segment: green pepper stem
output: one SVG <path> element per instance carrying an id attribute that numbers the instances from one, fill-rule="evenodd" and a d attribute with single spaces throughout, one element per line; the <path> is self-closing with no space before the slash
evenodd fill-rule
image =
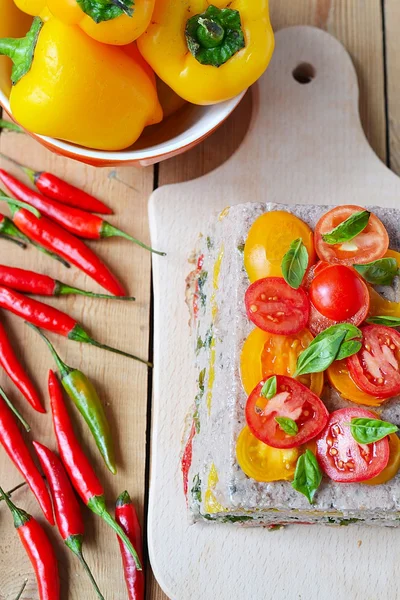
<path id="1" fill-rule="evenodd" d="M 56 351 L 54 347 L 50 341 L 43 333 L 39 328 L 32 323 L 25 321 L 25 324 L 29 326 L 32 329 L 37 332 L 47 345 L 56 363 L 58 370 L 59 368 L 60 374 L 62 379 L 71 373 L 74 369 L 68 366 L 60 357 Z"/>
<path id="2" fill-rule="evenodd" d="M 0 130 L 3 129 L 7 129 L 7 130 L 19 133 L 25 133 L 23 129 L 18 125 L 15 123 L 8 121 L 4 119 L 0 119 Z"/>
<path id="3" fill-rule="evenodd" d="M 136 566 L 137 570 L 142 570 L 142 566 L 139 558 L 137 553 L 127 535 L 110 514 L 107 510 L 105 502 L 104 496 L 94 496 L 88 501 L 88 506 L 92 511 L 103 519 L 116 533 L 125 544 L 134 559 Z"/>
<path id="4" fill-rule="evenodd" d="M 41 218 L 41 215 L 39 211 L 30 205 L 22 201 L 12 198 L 2 193 L 0 195 L 0 200 L 8 203 L 9 207 L 13 214 L 14 214 L 17 208 L 21 208 L 27 210 L 33 214 L 36 218 Z"/>
<path id="5" fill-rule="evenodd" d="M 88 334 L 78 323 L 69 334 L 67 338 L 83 343 L 87 343 L 99 348 L 133 359 L 142 363 L 150 367 L 154 366 L 150 362 L 140 358 L 134 355 L 112 347 L 98 342 L 88 335 Z"/>
<path id="6" fill-rule="evenodd" d="M 207 48 L 212 48 L 220 45 L 224 38 L 225 32 L 223 27 L 217 22 L 210 19 L 202 18 L 200 17 L 198 20 L 198 25 L 197 36 L 202 45 Z"/>
<path id="7" fill-rule="evenodd" d="M 14 492 L 27 485 L 27 483 L 25 482 L 23 482 L 6 492 L 6 495 L 10 498 Z M 4 497 L 2 496 L 1 495 L 0 502 L 4 500 Z"/>
<path id="8" fill-rule="evenodd" d="M 25 589 L 27 584 L 28 580 L 26 579 L 23 584 L 15 599 L 16 600 L 20 600 Z"/>
<path id="9" fill-rule="evenodd" d="M 157 254 L 161 256 L 165 256 L 166 254 L 165 252 L 161 252 L 153 249 L 147 245 L 142 242 L 110 224 L 110 223 L 104 221 L 101 228 L 100 237 L 104 238 L 117 236 L 122 237 L 131 241 L 143 248 L 153 253 Z"/>
<path id="10" fill-rule="evenodd" d="M 14 159 L 1 152 L 0 153 L 0 157 L 10 162 L 26 173 L 32 182 L 33 183 L 35 183 L 36 179 L 40 174 L 40 173 L 26 166 Z"/>
<path id="11" fill-rule="evenodd" d="M 121 493 L 117 499 L 116 503 L 116 507 L 119 508 L 132 503 L 131 498 L 128 492 L 128 491 L 125 490 L 125 491 Z"/>
<path id="12" fill-rule="evenodd" d="M 0 385 L 0 396 L 2 397 L 9 408 L 21 423 L 26 431 L 30 433 L 31 429 L 30 426 L 20 413 L 15 407 L 9 399 L 2 387 Z"/>
<path id="13" fill-rule="evenodd" d="M 0 486 L 0 491 L 1 497 L 6 503 L 12 514 L 14 521 L 14 525 L 17 529 L 25 525 L 32 518 L 29 514 L 15 506 L 15 505 Z"/>
<path id="14" fill-rule="evenodd" d="M 119 296 L 112 296 L 114 295 L 96 293 L 84 290 L 70 286 L 61 282 L 57 280 L 53 294 L 56 296 L 67 295 L 73 294 L 74 295 L 79 295 L 101 299 L 121 300 L 126 301 L 135 301 L 135 297 Z"/>
<path id="15" fill-rule="evenodd" d="M 24 38 L 4 38 L 0 39 L 0 54 L 7 56 L 13 61 L 13 66 L 11 76 L 12 85 L 16 85 L 22 77 L 28 73 L 31 68 L 34 54 L 39 34 L 43 25 L 43 21 L 39 17 L 35 17 L 33 21 L 30 29 Z"/>
<path id="16" fill-rule="evenodd" d="M 72 535 L 64 541 L 65 543 L 70 550 L 77 556 L 86 572 L 100 600 L 105 600 L 84 557 L 82 552 L 83 536 L 79 534 L 77 535 Z"/>
<path id="17" fill-rule="evenodd" d="M 26 249 L 27 245 L 23 242 L 19 240 L 9 236 L 5 234 L 0 233 L 0 238 L 6 240 L 15 244 L 21 248 L 24 249 Z"/>

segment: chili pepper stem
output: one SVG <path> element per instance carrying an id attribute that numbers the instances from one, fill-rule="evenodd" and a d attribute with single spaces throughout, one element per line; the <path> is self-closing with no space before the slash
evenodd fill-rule
<path id="1" fill-rule="evenodd" d="M 1 234 L 0 232 L 0 238 L 4 239 L 15 244 L 19 246 L 20 248 L 25 249 L 27 248 L 27 244 L 14 238 L 9 236 L 5 234 Z"/>
<path id="2" fill-rule="evenodd" d="M 9 408 L 21 423 L 27 432 L 28 432 L 32 431 L 29 425 L 19 412 L 14 406 L 6 394 L 1 386 L 0 387 L 0 395 L 4 400 Z"/>
<path id="3" fill-rule="evenodd" d="M 68 295 L 70 294 L 79 295 L 101 299 L 107 299 L 129 301 L 135 301 L 135 297 L 121 296 L 115 296 L 108 294 L 103 294 L 87 291 L 77 288 L 70 286 L 59 281 L 57 281 L 54 293 L 55 296 Z"/>
<path id="4" fill-rule="evenodd" d="M 28 581 L 26 578 L 22 586 L 15 599 L 16 600 L 20 600 L 25 589 Z"/>
<path id="5" fill-rule="evenodd" d="M 0 157 L 10 162 L 16 166 L 28 175 L 29 178 L 34 184 L 37 177 L 40 173 L 37 172 L 14 159 L 1 152 L 0 153 Z"/>
<path id="6" fill-rule="evenodd" d="M 123 530 L 107 510 L 105 502 L 104 496 L 93 496 L 89 501 L 87 505 L 92 511 L 103 519 L 115 532 L 125 544 L 134 559 L 137 568 L 140 572 L 142 569 L 141 563 L 137 553 L 128 537 Z"/>
<path id="7" fill-rule="evenodd" d="M 6 495 L 10 498 L 14 492 L 27 485 L 27 483 L 25 482 L 23 482 L 6 492 Z M 1 496 L 0 501 L 0 502 L 4 500 L 3 496 Z"/>
<path id="8" fill-rule="evenodd" d="M 8 129 L 9 131 L 13 131 L 19 133 L 24 133 L 24 131 L 20 126 L 15 123 L 8 121 L 4 119 L 0 119 L 0 129 Z"/>
<path id="9" fill-rule="evenodd" d="M 110 224 L 110 223 L 104 221 L 102 225 L 100 237 L 104 238 L 116 236 L 122 237 L 131 241 L 143 248 L 151 252 L 152 253 L 157 254 L 164 257 L 167 253 L 159 251 L 153 249 L 147 245 L 142 242 Z"/>
<path id="10" fill-rule="evenodd" d="M 29 326 L 32 329 L 37 332 L 47 345 L 53 357 L 60 372 L 62 378 L 68 375 L 73 369 L 64 363 L 56 351 L 54 347 L 50 341 L 43 333 L 38 327 L 31 323 L 25 321 L 25 324 Z"/>
<path id="11" fill-rule="evenodd" d="M 11 500 L 8 496 L 6 492 L 0 487 L 0 491 L 1 497 L 5 501 L 13 516 L 14 521 L 14 525 L 16 529 L 24 525 L 31 519 L 30 515 L 24 511 L 18 508 Z"/>
<path id="12" fill-rule="evenodd" d="M 77 556 L 86 572 L 100 600 L 105 600 L 84 557 L 82 551 L 82 535 L 71 535 L 65 542 L 68 548 Z"/>
<path id="13" fill-rule="evenodd" d="M 88 343 L 96 347 L 133 359 L 142 363 L 150 367 L 154 366 L 150 362 L 131 354 L 123 351 L 104 344 L 98 342 L 89 336 L 85 330 L 78 324 L 74 328 L 68 335 L 69 339 L 83 343 Z"/>

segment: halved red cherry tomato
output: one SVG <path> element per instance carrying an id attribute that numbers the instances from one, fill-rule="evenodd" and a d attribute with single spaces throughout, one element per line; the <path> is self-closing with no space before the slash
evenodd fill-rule
<path id="1" fill-rule="evenodd" d="M 342 397 L 355 403 L 361 405 L 375 407 L 379 406 L 385 401 L 383 399 L 372 396 L 359 389 L 351 377 L 349 373 L 346 360 L 335 360 L 327 370 L 327 374 L 330 384 L 340 393 Z"/>
<path id="2" fill-rule="evenodd" d="M 317 458 L 323 471 L 334 481 L 344 483 L 361 482 L 377 476 L 387 466 L 389 458 L 389 445 L 387 437 L 375 443 L 369 444 L 359 444 L 352 436 L 349 424 L 353 418 L 365 418 L 376 419 L 376 414 L 358 407 L 354 407 L 337 410 L 331 413 L 327 426 L 317 440 Z"/>
<path id="3" fill-rule="evenodd" d="M 274 333 L 284 335 L 290 335 L 298 333 L 306 327 L 309 315 L 309 301 L 305 292 L 302 288 L 296 289 L 291 288 L 282 277 L 269 277 L 255 281 L 250 285 L 245 294 L 245 304 L 248 318 L 259 328 L 270 333 Z"/>
<path id="4" fill-rule="evenodd" d="M 362 347 L 358 353 L 348 358 L 347 363 L 351 377 L 359 388 L 368 394 L 380 398 L 390 398 L 400 393 L 400 333 L 389 327 L 378 325 L 369 325 L 361 328 L 363 334 Z"/>
<path id="5" fill-rule="evenodd" d="M 368 288 L 356 272 L 352 269 L 343 265 L 331 265 L 317 274 L 311 283 L 309 291 L 310 299 L 315 308 L 324 316 L 337 322 L 346 321 L 358 314 L 359 323 L 366 317 L 369 309 L 369 297 Z"/>
<path id="6" fill-rule="evenodd" d="M 331 326 L 341 322 L 348 322 L 357 326 L 365 320 L 369 311 L 370 295 L 368 287 L 360 277 L 361 286 L 364 291 L 364 300 L 360 308 L 352 317 L 339 320 L 329 318 L 321 313 L 311 301 L 310 304 L 310 313 L 308 327 L 314 336 Z M 304 288 L 308 291 L 311 297 L 311 286 L 316 278 L 321 278 L 328 281 L 328 274 L 330 269 L 337 269 L 340 265 L 332 265 L 320 260 L 317 264 L 312 266 L 307 273 L 304 282 Z M 332 304 L 340 303 L 340 294 L 333 300 Z M 333 282 L 331 287 L 335 288 L 335 282 Z M 351 270 L 347 267 L 339 267 L 344 268 Z M 354 271 L 356 278 L 358 276 Z M 338 282 L 338 288 L 341 286 Z"/>
<path id="7" fill-rule="evenodd" d="M 260 440 L 270 446 L 277 448 L 291 448 L 300 446 L 318 435 L 325 427 L 329 417 L 329 413 L 321 400 L 305 386 L 296 380 L 286 376 L 276 375 L 277 383 L 276 395 L 269 399 L 262 395 L 261 391 L 265 382 L 260 382 L 250 395 L 247 401 L 245 412 L 247 423 L 253 434 Z M 297 434 L 292 436 L 284 432 L 275 420 L 276 416 L 289 418 L 296 422 L 298 429 Z"/>
<path id="8" fill-rule="evenodd" d="M 368 263 L 383 257 L 388 249 L 389 239 L 387 232 L 382 222 L 371 212 L 368 223 L 365 229 L 353 239 L 347 242 L 338 244 L 330 245 L 323 241 L 322 235 L 329 232 L 356 212 L 364 210 L 362 207 L 352 205 L 336 206 L 320 218 L 316 226 L 314 236 L 316 252 L 321 260 L 331 263 L 342 264 L 347 265 Z"/>

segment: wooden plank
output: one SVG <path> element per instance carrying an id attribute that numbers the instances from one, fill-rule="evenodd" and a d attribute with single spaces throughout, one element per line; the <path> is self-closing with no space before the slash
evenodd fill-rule
<path id="1" fill-rule="evenodd" d="M 144 506 L 147 399 L 147 370 L 145 366 L 126 358 L 51 335 L 57 349 L 68 364 L 81 369 L 93 380 L 101 395 L 114 431 L 119 467 L 118 473 L 114 478 L 104 467 L 89 433 L 79 417 L 73 415 L 81 439 L 105 486 L 109 507 L 113 512 L 113 504 L 118 494 L 127 488 L 137 504 L 142 519 Z M 90 243 L 137 298 L 136 303 L 72 297 L 57 298 L 48 302 L 76 317 L 96 339 L 148 358 L 150 290 L 150 257 L 148 253 L 126 240 L 119 238 Z M 153 185 L 153 169 L 119 169 L 118 180 L 112 177 L 109 169 L 99 170 L 57 157 L 26 136 L 4 132 L 0 137 L 1 151 L 39 170 L 46 169 L 91 192 L 110 204 L 116 214 L 108 220 L 144 241 L 148 241 L 147 200 Z M 118 546 L 114 534 L 84 507 L 87 534 L 84 550 L 88 561 L 106 598 L 125 598 L 126 594 Z M 15 597 L 24 579 L 29 578 L 24 598 L 38 599 L 34 575 L 5 507 L 0 505 L 2 536 L 0 551 L 0 600 L 8 600 Z M 14 316 L 4 315 L 4 321 L 12 339 L 39 388 L 47 409 L 49 405 L 47 394 L 47 371 L 55 365 L 39 337 Z M 73 285 L 99 292 L 100 287 L 73 267 L 69 270 L 34 249 L 23 251 L 2 240 L 0 244 L 1 262 L 33 269 L 47 273 Z M 63 545 L 56 531 L 45 525 L 56 547 L 60 563 L 63 600 L 79 600 L 96 597 L 79 563 Z M 50 415 L 37 415 L 1 372 L 0 381 L 32 426 L 32 432 L 26 439 L 37 439 L 55 449 Z M 8 489 L 21 481 L 21 477 L 0 449 L 1 485 Z M 15 502 L 44 522 L 33 495 L 25 488 L 15 494 Z M 2 160 L 2 167 L 19 173 Z M 8 215 L 6 204 L 1 204 L 0 210 Z"/>
<path id="2" fill-rule="evenodd" d="M 295 0 L 270 0 L 271 20 L 275 31 L 284 27 L 301 24 L 313 25 L 324 29 L 339 39 L 350 53 L 356 67 L 360 85 L 360 114 L 364 130 L 372 147 L 382 160 L 386 159 L 385 111 L 383 67 L 383 48 L 380 24 L 382 18 L 380 0 L 353 0 L 349 3 L 345 0 Z M 182 155 L 161 164 L 159 174 L 159 184 L 163 185 L 193 179 L 209 172 L 225 161 L 237 149 L 245 134 L 250 120 L 251 102 L 248 94 L 233 115 L 228 119 L 224 125 L 201 145 Z M 154 578 L 150 577 L 148 583 L 148 600 L 166 600 L 166 596 L 160 588 Z M 396 4 L 396 0 L 392 0 L 392 5 Z"/>
<path id="3" fill-rule="evenodd" d="M 399 33 L 400 23 L 400 4 L 395 0 L 385 0 L 384 4 L 385 18 L 385 27 L 387 70 L 387 91 L 388 113 L 388 130 L 390 165 L 391 169 L 398 174 L 400 174 L 400 84 L 398 76 L 398 72 L 400 45 Z"/>

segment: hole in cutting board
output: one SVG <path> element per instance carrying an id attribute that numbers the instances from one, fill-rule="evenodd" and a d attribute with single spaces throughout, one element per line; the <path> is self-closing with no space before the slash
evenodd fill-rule
<path id="1" fill-rule="evenodd" d="M 292 72 L 292 76 L 298 83 L 303 84 L 307 84 L 311 82 L 315 78 L 316 74 L 315 68 L 309 63 L 300 63 Z"/>

